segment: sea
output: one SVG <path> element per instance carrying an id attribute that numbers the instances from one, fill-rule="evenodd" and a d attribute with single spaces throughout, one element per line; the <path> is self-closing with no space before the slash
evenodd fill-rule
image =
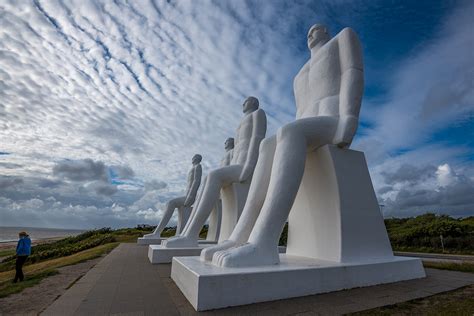
<path id="1" fill-rule="evenodd" d="M 48 238 L 59 237 L 63 237 L 74 236 L 80 234 L 86 230 L 57 229 L 53 228 L 45 228 L 23 227 L 0 227 L 0 243 L 12 242 L 18 240 L 18 233 L 22 231 L 26 231 L 29 235 L 32 240 L 39 240 Z"/>

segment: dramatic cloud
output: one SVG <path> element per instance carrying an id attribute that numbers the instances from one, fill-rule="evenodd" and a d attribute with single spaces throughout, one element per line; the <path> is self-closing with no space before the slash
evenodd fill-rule
<path id="1" fill-rule="evenodd" d="M 61 162 L 54 166 L 53 171 L 53 175 L 61 177 L 73 181 L 101 180 L 107 180 L 107 175 L 105 165 L 103 162 L 95 162 L 90 159 L 83 159 L 85 160 L 73 161 L 65 161 Z"/>
<path id="2" fill-rule="evenodd" d="M 387 215 L 393 215 L 404 216 L 423 213 L 429 210 L 446 213 L 459 216 L 467 216 L 472 215 L 472 210 L 474 207 L 474 181 L 470 178 L 454 172 L 448 164 L 439 165 L 438 167 L 430 166 L 420 168 L 410 165 L 404 164 L 399 169 L 382 173 L 386 184 L 388 185 L 378 192 L 382 199 Z"/>
<path id="3" fill-rule="evenodd" d="M 22 183 L 24 181 L 20 178 L 19 178 L 4 177 L 0 178 L 0 189 L 9 188 L 17 185 Z"/>

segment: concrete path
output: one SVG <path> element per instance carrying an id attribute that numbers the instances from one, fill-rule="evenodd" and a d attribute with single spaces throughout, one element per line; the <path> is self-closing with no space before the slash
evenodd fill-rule
<path id="1" fill-rule="evenodd" d="M 77 282 L 62 296 L 45 311 L 42 315 L 208 315 L 278 315 L 301 314 L 313 315 L 318 314 L 334 315 L 355 312 L 424 297 L 451 290 L 474 283 L 474 274 L 431 269 L 427 269 L 427 278 L 382 285 L 290 299 L 249 305 L 199 313 L 195 311 L 170 278 L 171 264 L 151 265 L 147 257 L 147 247 L 139 246 L 135 244 L 121 244 Z"/>

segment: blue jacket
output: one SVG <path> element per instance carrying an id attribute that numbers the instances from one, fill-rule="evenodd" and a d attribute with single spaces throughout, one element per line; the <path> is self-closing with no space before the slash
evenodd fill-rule
<path id="1" fill-rule="evenodd" d="M 31 253 L 31 241 L 29 237 L 28 236 L 24 236 L 19 239 L 16 249 L 16 252 L 17 256 L 29 256 Z"/>

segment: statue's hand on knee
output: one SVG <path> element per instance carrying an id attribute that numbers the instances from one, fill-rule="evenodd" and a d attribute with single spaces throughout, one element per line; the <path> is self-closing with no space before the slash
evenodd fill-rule
<path id="1" fill-rule="evenodd" d="M 192 196 L 188 196 L 185 201 L 184 203 L 184 207 L 188 207 L 192 206 L 193 202 L 194 204 L 195 198 Z"/>
<path id="2" fill-rule="evenodd" d="M 356 132 L 358 125 L 358 118 L 351 115 L 345 116 L 340 116 L 335 136 L 333 140 L 334 144 L 341 148 L 348 148 L 352 142 L 354 136 Z"/>
<path id="3" fill-rule="evenodd" d="M 239 178 L 239 182 L 244 182 L 249 179 L 252 174 L 253 170 L 253 168 L 249 167 L 244 167 L 241 173 Z"/>

